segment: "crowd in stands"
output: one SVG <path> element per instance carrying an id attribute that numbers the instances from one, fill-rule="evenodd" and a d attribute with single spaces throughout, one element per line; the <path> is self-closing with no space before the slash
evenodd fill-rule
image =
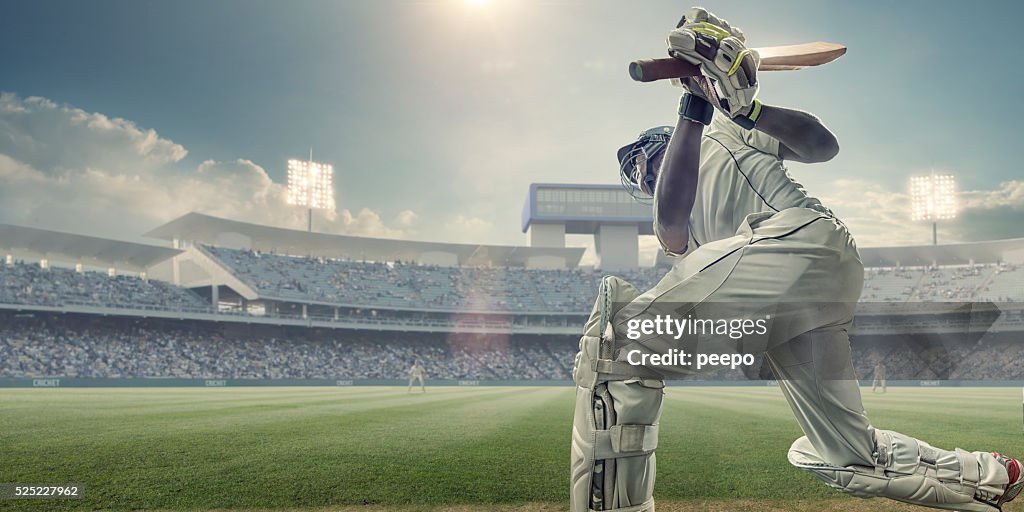
<path id="1" fill-rule="evenodd" d="M 888 380 L 1024 380 L 1024 343 L 1021 343 L 1020 333 L 989 333 L 984 338 L 967 340 L 965 335 L 940 335 L 936 334 L 905 336 L 856 337 L 852 345 L 856 375 L 862 379 L 871 379 L 876 362 L 881 362 L 886 366 Z"/>
<path id="2" fill-rule="evenodd" d="M 0 378 L 184 378 L 207 379 L 405 379 L 414 361 L 421 361 L 429 379 L 470 380 L 569 380 L 577 346 L 576 336 L 544 336 L 382 332 L 304 328 L 230 325 L 218 323 L 74 315 L 0 313 Z M 969 340 L 953 335 L 857 336 L 852 340 L 856 376 L 870 380 L 875 363 L 884 362 L 890 380 L 949 379 L 980 380 L 1024 380 L 1024 345 L 1018 341 L 1019 333 L 997 334 Z M 701 380 L 772 379 L 759 357 L 754 367 L 733 371 L 725 370 L 692 377 Z"/>
<path id="3" fill-rule="evenodd" d="M 528 380 L 568 378 L 577 343 L 570 337 L 512 337 L 508 339 L 453 340 L 449 334 L 387 333 L 347 330 L 230 326 L 214 323 L 94 317 L 87 315 L 51 315 L 39 313 L 27 316 L 0 314 L 0 378 L 52 376 L 98 378 L 337 379 L 403 379 L 415 360 L 422 361 L 431 379 L 471 379 Z"/>
<path id="4" fill-rule="evenodd" d="M 56 267 L 43 268 L 38 265 L 18 262 L 10 265 L 0 263 L 0 303 L 51 306 L 61 306 L 73 304 L 106 307 L 134 307 L 176 310 L 187 309 L 209 309 L 209 305 L 197 295 L 189 290 L 160 281 L 143 279 L 137 276 L 119 275 L 111 276 L 104 272 L 90 271 L 78 272 L 72 269 Z"/>
<path id="5" fill-rule="evenodd" d="M 0 376 L 251 378 L 296 379 L 402 379 L 414 360 L 422 360 L 431 379 L 567 379 L 578 340 L 573 336 L 511 336 L 504 340 L 486 336 L 467 340 L 464 334 L 372 333 L 368 331 L 267 327 L 240 332 L 234 327 L 180 321 L 130 320 L 77 315 L 49 316 L 40 312 L 26 319 L 0 313 Z M 313 301 L 359 306 L 344 313 L 376 316 L 375 307 L 409 308 L 407 315 L 451 315 L 443 311 L 459 311 L 462 323 L 474 318 L 468 311 L 511 313 L 588 313 L 603 273 L 592 269 L 528 270 L 519 268 L 445 267 L 397 263 L 371 263 L 305 258 L 205 247 L 206 251 L 265 296 L 298 302 Z M 88 306 L 210 312 L 209 302 L 188 289 L 145 278 L 16 262 L 0 264 L 0 303 L 45 306 Z M 1024 378 L 1015 361 L 1024 360 L 1024 343 L 997 337 L 980 344 L 923 344 L 913 339 L 881 344 L 854 343 L 857 374 L 864 378 L 878 361 L 887 361 L 890 379 Z M 1003 302 L 1024 301 L 1024 265 L 1000 263 L 933 267 L 867 268 L 862 302 L 918 302 L 988 300 Z M 653 286 L 665 270 L 648 268 L 618 273 L 642 289 Z M 746 378 L 737 372 L 712 375 L 714 379 Z M 565 322 L 565 317 L 534 315 L 527 318 Z"/>
<path id="6" fill-rule="evenodd" d="M 592 306 L 600 279 L 607 272 L 586 268 L 550 270 L 478 267 L 444 267 L 399 263 L 371 263 L 276 255 L 256 251 L 203 247 L 233 273 L 265 295 L 288 300 L 302 300 L 344 304 L 371 304 L 390 307 L 500 311 L 515 313 L 530 312 L 585 312 Z M 866 269 L 862 302 L 912 302 L 963 301 L 983 299 L 1005 302 L 1024 300 L 1024 266 L 1002 263 Z M 663 268 L 639 268 L 615 273 L 643 290 L 651 288 L 667 271 Z"/>
<path id="7" fill-rule="evenodd" d="M 316 302 L 361 308 L 390 308 L 413 311 L 488 312 L 507 314 L 551 313 L 586 314 L 592 307 L 603 271 L 587 268 L 548 270 L 514 268 L 429 266 L 406 263 L 372 263 L 285 256 L 248 251 L 206 247 L 202 248 L 264 297 L 292 303 Z M 210 311 L 209 302 L 190 290 L 163 282 L 126 275 L 109 276 L 105 273 L 20 263 L 0 264 L 0 303 L 54 306 L 76 305 L 198 311 Z M 866 268 L 862 302 L 922 302 L 986 300 L 1015 303 L 1024 299 L 1024 265 L 1000 263 L 934 267 Z M 664 275 L 665 268 L 639 268 L 615 273 L 643 290 L 651 287 Z"/>
<path id="8" fill-rule="evenodd" d="M 600 280 L 607 272 L 585 268 L 546 270 L 505 267 L 447 267 L 396 262 L 372 263 L 304 257 L 285 256 L 248 250 L 237 250 L 213 247 L 202 247 L 235 275 L 265 296 L 292 301 L 312 301 L 351 305 L 372 304 L 381 307 L 417 308 L 478 311 L 529 312 L 587 312 L 592 307 Z M 664 274 L 667 269 L 647 267 L 615 273 L 642 289 L 650 289 Z"/>
<path id="9" fill-rule="evenodd" d="M 998 302 L 1017 302 L 1024 299 L 1024 265 L 1000 263 L 996 264 L 980 264 L 937 266 L 866 268 L 864 286 L 861 302 L 925 302 L 987 300 Z"/>

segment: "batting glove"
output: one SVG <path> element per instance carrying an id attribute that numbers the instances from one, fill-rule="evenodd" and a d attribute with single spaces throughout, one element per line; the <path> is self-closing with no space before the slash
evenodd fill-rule
<path id="1" fill-rule="evenodd" d="M 749 110 L 758 92 L 756 73 L 760 58 L 756 52 L 746 47 L 742 31 L 729 25 L 727 21 L 721 19 L 702 8 L 694 7 L 684 16 L 679 26 L 668 35 L 668 52 L 670 56 L 684 60 L 699 67 L 704 75 L 695 78 L 705 96 L 732 118 Z"/>

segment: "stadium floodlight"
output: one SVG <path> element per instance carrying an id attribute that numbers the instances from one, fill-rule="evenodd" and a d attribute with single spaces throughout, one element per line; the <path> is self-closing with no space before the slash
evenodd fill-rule
<path id="1" fill-rule="evenodd" d="M 308 230 L 312 232 L 312 213 L 313 209 L 326 210 L 334 210 L 335 206 L 333 183 L 333 166 L 329 164 L 319 163 L 309 160 L 289 159 L 287 171 L 288 180 L 287 203 L 291 205 L 306 206 L 308 210 Z"/>
<path id="2" fill-rule="evenodd" d="M 932 221 L 933 233 L 933 245 L 937 245 L 937 221 L 957 218 L 957 198 L 955 177 L 947 174 L 932 174 L 925 176 L 916 176 L 911 178 L 910 187 L 912 214 L 912 221 Z"/>

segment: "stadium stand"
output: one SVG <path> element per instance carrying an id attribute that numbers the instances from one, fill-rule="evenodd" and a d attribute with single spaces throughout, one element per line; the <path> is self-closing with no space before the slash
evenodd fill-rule
<path id="1" fill-rule="evenodd" d="M 856 375 L 862 379 L 870 379 L 876 362 L 882 361 L 886 365 L 888 378 L 894 380 L 1017 380 L 1024 379 L 1024 368 L 1020 363 L 1024 354 L 1024 344 L 1020 343 L 1020 333 L 993 334 L 974 342 L 944 338 L 933 334 L 923 334 L 908 336 L 855 337 L 852 344 Z"/>
<path id="2" fill-rule="evenodd" d="M 592 307 L 598 285 L 604 273 L 591 269 L 530 270 L 519 268 L 468 267 L 447 267 L 394 263 L 368 263 L 305 257 L 285 256 L 254 251 L 227 249 L 207 246 L 202 249 L 215 257 L 241 279 L 265 296 L 282 300 L 319 302 L 400 308 L 495 311 L 515 313 L 526 312 L 585 312 Z M 639 268 L 618 274 L 643 289 L 651 288 L 666 270 L 657 268 Z"/>
<path id="3" fill-rule="evenodd" d="M 202 250 L 259 293 L 261 299 L 279 302 L 278 317 L 305 318 L 305 303 L 343 306 L 346 317 L 383 323 L 397 320 L 438 327 L 434 332 L 379 331 L 351 328 L 334 329 L 266 324 L 251 326 L 206 320 L 135 318 L 76 312 L 75 307 L 154 310 L 215 315 L 210 298 L 191 289 L 137 276 L 75 270 L 16 261 L 0 263 L 0 305 L 17 306 L 0 313 L 0 377 L 102 377 L 282 379 L 401 379 L 414 360 L 423 360 L 431 379 L 512 380 L 567 379 L 576 349 L 577 336 L 476 333 L 460 327 L 475 325 L 508 331 L 510 325 L 556 326 L 575 332 L 577 319 L 590 311 L 603 272 L 589 268 L 529 269 L 514 267 L 447 267 L 399 262 L 378 263 L 304 257 L 204 246 Z M 854 340 L 855 362 L 859 376 L 868 376 L 876 361 L 887 361 L 890 379 L 1012 379 L 1024 377 L 1016 364 L 1024 354 L 1024 346 L 1010 333 L 990 337 L 980 344 L 949 344 L 881 334 L 894 328 L 922 331 L 951 325 L 941 320 L 868 317 L 862 325 L 876 329 Z M 867 268 L 862 302 L 905 303 L 991 300 L 1002 303 L 1024 302 L 1024 265 L 990 263 L 982 264 Z M 654 285 L 666 269 L 642 268 L 618 273 L 643 289 Z M 703 379 L 744 379 L 739 372 L 720 372 Z M 33 311 L 33 307 L 63 309 L 64 315 Z"/>
<path id="4" fill-rule="evenodd" d="M 415 360 L 422 360 L 430 379 L 518 380 L 567 379 L 575 352 L 575 340 L 570 337 L 513 337 L 505 339 L 490 337 L 450 339 L 451 334 L 390 333 L 350 330 L 343 331 L 299 328 L 241 328 L 210 322 L 190 322 L 77 315 L 36 314 L 26 316 L 0 312 L 0 377 L 12 378 L 50 376 L 108 378 L 324 379 L 401 379 Z"/>
<path id="5" fill-rule="evenodd" d="M 477 311 L 507 314 L 550 313 L 586 314 L 590 310 L 603 272 L 586 268 L 543 270 L 515 268 L 425 266 L 406 263 L 371 263 L 288 256 L 208 247 L 204 248 L 237 276 L 267 298 L 297 303 L 312 302 L 372 308 L 469 312 Z M 210 312 L 210 302 L 191 290 L 160 281 L 125 275 L 108 276 L 105 272 L 83 271 L 16 262 L 11 265 L 0 265 L 0 303 L 55 306 L 79 305 Z M 990 300 L 1000 302 L 1024 301 L 1024 265 L 999 264 L 866 269 L 862 302 L 920 302 Z M 641 268 L 617 273 L 643 290 L 652 287 L 666 270 L 659 268 Z"/>
<path id="6" fill-rule="evenodd" d="M 979 287 L 978 297 L 998 302 L 1019 302 L 1024 300 L 1024 265 L 998 264 L 992 273 L 990 279 Z"/>
<path id="7" fill-rule="evenodd" d="M 592 305 L 602 272 L 586 268 L 546 270 L 511 268 L 425 266 L 402 263 L 370 263 L 286 256 L 250 251 L 205 247 L 207 251 L 222 262 L 236 275 L 266 296 L 284 300 L 366 305 L 400 308 L 497 311 L 513 313 L 532 312 L 587 312 Z M 1016 266 L 1001 264 L 883 268 L 866 268 L 863 302 L 916 302 L 973 300 L 981 297 L 1011 301 L 1024 299 L 1024 273 L 1019 274 Z M 639 268 L 616 273 L 641 289 L 650 289 L 666 271 L 659 268 Z"/>
<path id="8" fill-rule="evenodd" d="M 430 379 L 515 380 L 568 380 L 577 342 L 574 336 L 502 336 L 443 333 L 436 334 L 297 328 L 238 327 L 212 322 L 188 322 L 153 319 L 131 319 L 90 315 L 37 313 L 30 315 L 0 314 L 0 378 L 88 377 L 92 378 L 295 379 L 403 379 L 414 361 L 421 360 Z M 890 380 L 922 380 L 940 379 L 995 380 L 1024 379 L 1024 344 L 1019 343 L 1019 333 L 1003 333 L 968 342 L 955 336 L 920 335 L 912 336 L 856 336 L 852 342 L 857 377 L 868 380 L 876 362 L 885 361 Z M 744 380 L 748 378 L 771 378 L 755 365 L 749 377 L 740 371 L 725 370 L 693 377 L 700 380 Z"/>
<path id="9" fill-rule="evenodd" d="M 24 304 L 50 306 L 79 305 L 89 305 L 101 307 L 134 307 L 150 309 L 206 311 L 210 309 L 208 303 L 190 290 L 159 281 L 142 279 L 136 276 L 117 275 L 112 277 L 105 273 L 93 271 L 78 272 L 70 269 L 56 267 L 42 268 L 38 265 L 16 262 L 12 265 L 0 265 L 0 302 L 10 304 Z"/>
<path id="10" fill-rule="evenodd" d="M 904 302 L 912 295 L 921 277 L 920 269 L 894 268 L 872 268 L 865 270 L 865 280 L 861 300 L 892 302 Z"/>

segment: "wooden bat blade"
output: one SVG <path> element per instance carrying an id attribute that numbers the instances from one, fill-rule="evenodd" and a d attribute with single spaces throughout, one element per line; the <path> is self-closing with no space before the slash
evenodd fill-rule
<path id="1" fill-rule="evenodd" d="M 847 48 L 840 44 L 825 42 L 813 42 L 801 44 L 760 48 L 756 49 L 761 57 L 760 70 L 766 65 L 797 66 L 816 66 L 826 64 L 837 59 L 846 53 Z"/>
<path id="2" fill-rule="evenodd" d="M 802 44 L 756 48 L 761 58 L 759 70 L 767 71 L 796 70 L 825 64 L 834 61 L 846 53 L 847 48 L 840 44 L 825 42 L 813 42 Z M 648 82 L 666 79 L 694 76 L 700 72 L 697 67 L 684 61 L 670 57 L 666 58 L 638 60 L 630 63 L 629 74 L 634 81 Z"/>
<path id="3" fill-rule="evenodd" d="M 758 67 L 758 71 L 782 71 L 801 70 L 806 68 L 810 66 L 795 65 L 763 64 Z"/>

